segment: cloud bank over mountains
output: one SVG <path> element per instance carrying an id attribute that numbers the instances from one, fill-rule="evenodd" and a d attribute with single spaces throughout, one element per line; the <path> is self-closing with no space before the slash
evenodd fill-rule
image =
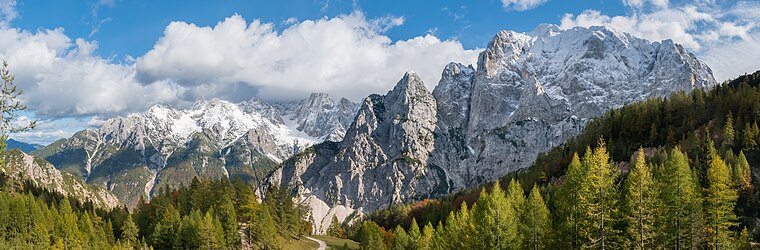
<path id="1" fill-rule="evenodd" d="M 253 96 L 268 100 L 291 100 L 304 97 L 311 92 L 326 92 L 335 97 L 344 96 L 356 101 L 371 93 L 384 93 L 408 70 L 417 72 L 430 90 L 437 84 L 444 65 L 452 61 L 474 65 L 480 49 L 465 49 L 459 41 L 444 39 L 428 34 L 395 41 L 386 34 L 394 28 L 405 24 L 405 17 L 388 15 L 369 19 L 363 11 L 312 20 L 289 19 L 281 24 L 274 24 L 234 14 L 209 27 L 181 21 L 170 22 L 149 51 L 122 62 L 113 58 L 104 58 L 96 53 L 98 41 L 69 37 L 63 28 L 28 30 L 11 27 L 11 21 L 18 17 L 15 0 L 0 0 L 0 58 L 8 61 L 19 85 L 25 92 L 23 101 L 31 108 L 36 119 L 44 119 L 46 124 L 33 133 L 20 134 L 15 137 L 21 141 L 27 137 L 39 143 L 49 142 L 76 130 L 62 128 L 77 124 L 80 128 L 95 125 L 110 117 L 143 111 L 155 104 L 166 104 L 180 107 L 189 105 L 198 97 L 219 98 L 235 101 L 246 100 Z M 755 20 L 760 19 L 760 3 L 749 1 L 730 2 L 702 1 L 676 3 L 665 0 L 622 0 L 629 12 L 624 15 L 608 15 L 598 10 L 589 9 L 576 14 L 566 13 L 557 23 L 563 28 L 603 25 L 654 41 L 670 39 L 682 44 L 711 66 L 718 82 L 760 68 L 760 28 Z M 539 10 L 547 0 L 501 0 L 504 11 Z"/>

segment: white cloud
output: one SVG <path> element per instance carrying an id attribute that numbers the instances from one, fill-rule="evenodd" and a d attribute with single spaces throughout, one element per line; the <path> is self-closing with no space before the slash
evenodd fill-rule
<path id="1" fill-rule="evenodd" d="M 137 82 L 134 77 L 135 73 L 134 66 L 117 64 L 90 54 L 97 48 L 97 43 L 77 38 L 74 42 L 64 34 L 62 29 L 40 30 L 34 33 L 11 28 L 0 28 L 0 58 L 9 62 L 11 72 L 16 76 L 15 83 L 25 92 L 22 96 L 22 100 L 41 117 L 68 117 L 101 114 L 110 115 L 143 110 L 152 104 L 178 101 L 178 97 L 182 92 L 181 88 L 167 81 L 157 81 L 146 85 Z"/>
<path id="2" fill-rule="evenodd" d="M 211 27 L 202 27 L 182 22 L 173 22 L 166 28 L 163 36 L 148 53 L 137 59 L 136 66 L 139 79 L 145 82 L 170 79 L 189 89 L 188 95 L 202 95 L 212 93 L 221 96 L 239 94 L 240 89 L 255 93 L 264 98 L 286 98 L 301 97 L 310 92 L 327 92 L 335 96 L 343 96 L 357 100 L 371 93 L 386 93 L 407 70 L 415 70 L 430 88 L 437 84 L 443 67 L 450 61 L 475 63 L 479 50 L 465 50 L 458 41 L 442 41 L 431 34 L 394 42 L 382 33 L 393 27 L 403 24 L 404 18 L 389 16 L 377 19 L 367 19 L 360 11 L 328 19 L 308 20 L 287 27 L 281 32 L 274 31 L 272 23 L 263 23 L 257 20 L 249 23 L 238 15 L 231 16 Z"/>
<path id="3" fill-rule="evenodd" d="M 22 142 L 46 145 L 60 138 L 68 137 L 74 134 L 80 127 L 76 125 L 76 121 L 71 119 L 67 119 L 64 121 L 42 120 L 37 122 L 35 129 L 26 131 L 9 134 L 9 137 Z M 20 116 L 16 122 L 20 125 L 27 125 L 32 119 L 26 116 Z"/>
<path id="4" fill-rule="evenodd" d="M 647 2 L 660 8 L 651 9 L 638 9 L 629 15 L 615 16 L 607 16 L 596 10 L 587 10 L 577 15 L 567 14 L 562 18 L 560 25 L 563 29 L 579 26 L 585 27 L 594 26 L 606 26 L 654 41 L 670 39 L 685 46 L 696 53 L 698 58 L 702 59 L 713 69 L 716 80 L 721 81 L 738 76 L 739 73 L 752 72 L 760 68 L 760 64 L 747 55 L 755 54 L 760 45 L 760 34 L 756 22 L 760 4 L 751 4 L 744 2 L 738 2 L 728 7 L 709 2 L 676 6 L 669 6 L 667 1 L 641 1 L 624 0 L 625 4 L 634 8 L 640 8 Z"/>
<path id="5" fill-rule="evenodd" d="M 17 17 L 17 13 L 15 9 L 16 4 L 16 0 L 0 0 L 0 27 L 7 27 L 10 22 L 11 21 Z"/>
<path id="6" fill-rule="evenodd" d="M 548 1 L 549 0 L 501 0 L 504 9 L 508 10 L 523 11 L 532 9 L 537 7 Z"/>
<path id="7" fill-rule="evenodd" d="M 644 8 L 647 3 L 652 5 L 653 7 L 660 8 L 664 8 L 668 7 L 669 3 L 669 0 L 623 0 L 624 5 L 634 8 Z"/>

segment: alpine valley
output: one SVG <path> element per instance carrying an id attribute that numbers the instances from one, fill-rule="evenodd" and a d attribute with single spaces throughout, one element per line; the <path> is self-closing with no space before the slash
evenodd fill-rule
<path id="1" fill-rule="evenodd" d="M 61 171 L 71 174 L 89 185 L 106 189 L 128 207 L 137 207 L 141 199 L 148 200 L 159 190 L 187 185 L 196 177 L 242 179 L 262 191 L 271 185 L 293 190 L 299 202 L 310 207 L 315 232 L 324 233 L 335 216 L 341 221 L 396 204 L 445 195 L 495 180 L 511 172 L 530 166 L 538 155 L 579 134 L 589 121 L 609 110 L 630 103 L 696 89 L 708 89 L 717 85 L 710 68 L 683 47 L 670 40 L 650 41 L 604 27 L 562 29 L 552 25 L 542 25 L 530 32 L 499 31 L 480 54 L 477 65 L 449 64 L 444 67 L 440 81 L 431 92 L 415 72 L 407 72 L 385 95 L 373 94 L 356 103 L 344 98 L 336 102 L 325 94 L 314 94 L 301 101 L 289 103 L 268 103 L 257 99 L 236 103 L 220 100 L 199 100 L 187 109 L 156 105 L 143 113 L 110 119 L 98 128 L 87 129 L 35 151 L 33 155 L 49 162 Z"/>

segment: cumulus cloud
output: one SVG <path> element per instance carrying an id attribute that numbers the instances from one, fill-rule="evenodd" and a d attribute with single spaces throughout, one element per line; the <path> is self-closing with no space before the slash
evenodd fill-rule
<path id="1" fill-rule="evenodd" d="M 523 11 L 532 9 L 537 7 L 549 0 L 501 0 L 504 9 L 508 10 Z"/>
<path id="2" fill-rule="evenodd" d="M 15 9 L 16 4 L 16 0 L 0 0 L 0 27 L 7 27 L 10 22 L 11 21 L 17 17 L 17 13 Z"/>
<path id="3" fill-rule="evenodd" d="M 180 87 L 167 81 L 156 81 L 146 85 L 136 81 L 134 66 L 130 65 L 115 64 L 107 60 L 91 54 L 97 47 L 97 43 L 78 39 L 73 40 L 63 33 L 63 29 L 43 30 L 32 32 L 9 28 L 0 28 L 0 58 L 9 62 L 11 71 L 16 77 L 15 83 L 25 92 L 21 100 L 40 116 L 54 118 L 103 114 L 110 115 L 143 110 L 149 105 L 158 103 L 177 102 L 182 91 Z"/>
<path id="4" fill-rule="evenodd" d="M 712 68 L 718 82 L 739 75 L 738 69 L 755 72 L 760 67 L 760 63 L 746 56 L 754 53 L 760 46 L 760 32 L 756 24 L 757 17 L 760 5 L 744 2 L 738 2 L 731 6 L 724 6 L 710 1 L 697 4 L 683 4 L 679 6 L 669 6 L 668 1 L 632 0 L 622 0 L 626 5 L 630 6 L 636 10 L 629 15 L 611 16 L 605 15 L 597 10 L 587 10 L 577 15 L 565 14 L 561 20 L 560 27 L 566 29 L 578 26 L 584 27 L 595 26 L 606 26 L 654 41 L 670 39 L 685 46 L 694 52 Z M 636 9 L 645 6 L 649 4 L 659 7 L 652 9 Z M 739 61 L 735 58 L 747 58 Z"/>
<path id="5" fill-rule="evenodd" d="M 147 83 L 163 80 L 169 80 L 189 89 L 188 96 L 214 93 L 219 96 L 239 95 L 241 90 L 270 99 L 301 97 L 310 92 L 324 92 L 357 100 L 371 93 L 383 93 L 389 90 L 406 71 L 415 70 L 431 89 L 438 82 L 443 65 L 451 61 L 475 63 L 479 50 L 465 50 L 458 41 L 443 41 L 431 34 L 394 42 L 382 33 L 393 27 L 403 24 L 404 18 L 390 16 L 369 20 L 360 12 L 316 20 L 308 20 L 288 26 L 280 32 L 275 30 L 273 24 L 255 20 L 249 23 L 241 16 L 234 15 L 210 27 L 181 22 L 173 22 L 165 29 L 164 34 L 149 52 L 136 60 L 137 77 Z"/>
<path id="6" fill-rule="evenodd" d="M 22 142 L 46 145 L 57 139 L 67 137 L 72 135 L 78 127 L 75 126 L 65 130 L 66 126 L 62 126 L 51 120 L 44 120 L 40 121 L 37 121 L 37 125 L 35 129 L 26 131 L 9 134 L 9 137 Z M 27 116 L 20 116 L 15 122 L 21 126 L 29 124 L 33 119 Z M 71 121 L 67 121 L 63 123 L 68 123 Z"/>

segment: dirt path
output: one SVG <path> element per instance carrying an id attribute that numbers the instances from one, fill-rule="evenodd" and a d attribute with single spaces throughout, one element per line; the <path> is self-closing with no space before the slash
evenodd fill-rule
<path id="1" fill-rule="evenodd" d="M 319 244 L 319 248 L 316 250 L 326 250 L 327 246 L 325 242 L 321 240 L 320 240 L 310 237 L 307 236 L 306 238 L 313 241 L 317 242 Z"/>

